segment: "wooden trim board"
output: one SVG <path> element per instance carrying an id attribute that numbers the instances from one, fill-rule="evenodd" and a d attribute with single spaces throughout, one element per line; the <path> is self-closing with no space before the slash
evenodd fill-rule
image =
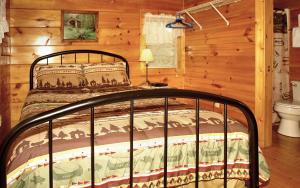
<path id="1" fill-rule="evenodd" d="M 266 147 L 272 145 L 272 88 L 273 48 L 273 0 L 255 0 L 255 18 L 256 22 L 255 33 L 255 83 L 255 114 L 258 125 L 259 137 L 259 143 L 261 147 Z"/>

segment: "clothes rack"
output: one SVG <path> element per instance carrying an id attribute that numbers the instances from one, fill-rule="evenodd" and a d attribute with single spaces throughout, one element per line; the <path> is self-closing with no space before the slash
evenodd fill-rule
<path id="1" fill-rule="evenodd" d="M 201 24 L 199 24 L 195 18 L 190 14 L 193 13 L 194 13 L 211 9 L 211 8 L 215 10 L 218 14 L 225 22 L 228 27 L 230 23 L 226 18 L 217 8 L 218 7 L 219 7 L 234 3 L 241 1 L 242 0 L 214 0 L 209 2 L 208 2 L 197 5 L 183 10 L 177 12 L 176 14 L 178 15 L 187 14 L 199 27 L 201 31 L 202 27 Z"/>

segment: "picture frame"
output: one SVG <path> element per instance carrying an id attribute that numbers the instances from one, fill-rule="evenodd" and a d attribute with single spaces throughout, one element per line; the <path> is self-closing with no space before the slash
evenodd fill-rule
<path id="1" fill-rule="evenodd" d="M 90 42 L 97 42 L 98 40 L 98 12 L 94 11 L 75 11 L 63 10 L 61 16 L 61 23 L 62 41 L 76 41 L 85 42 L 83 41 Z"/>

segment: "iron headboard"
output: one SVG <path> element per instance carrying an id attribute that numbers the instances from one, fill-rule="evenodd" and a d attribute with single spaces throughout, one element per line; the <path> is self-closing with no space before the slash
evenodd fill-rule
<path id="1" fill-rule="evenodd" d="M 119 55 L 112 53 L 103 51 L 93 50 L 68 50 L 66 51 L 62 51 L 53 53 L 43 56 L 40 57 L 34 60 L 35 61 L 31 64 L 30 71 L 30 90 L 32 90 L 34 86 L 34 69 L 37 64 L 43 60 L 47 60 L 46 61 L 47 66 L 49 62 L 49 59 L 58 56 L 60 56 L 60 63 L 63 64 L 63 55 L 72 54 L 74 54 L 74 63 L 77 63 L 77 54 L 81 54 L 83 53 L 88 54 L 87 61 L 87 63 L 90 63 L 90 54 L 99 54 L 100 56 L 100 62 L 104 62 L 103 57 L 103 56 L 107 56 L 112 57 L 114 62 L 121 61 L 125 62 L 126 66 L 126 72 L 129 79 L 129 65 L 127 60 L 123 57 Z"/>

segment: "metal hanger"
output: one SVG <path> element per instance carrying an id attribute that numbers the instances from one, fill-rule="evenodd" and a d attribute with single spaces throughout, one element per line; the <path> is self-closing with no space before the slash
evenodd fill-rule
<path id="1" fill-rule="evenodd" d="M 176 16 L 176 20 L 173 22 L 166 24 L 167 29 L 168 28 L 181 29 L 188 28 L 192 28 L 193 26 L 193 24 L 191 23 L 185 22 L 183 18 L 179 15 L 181 14 L 177 14 Z"/>

